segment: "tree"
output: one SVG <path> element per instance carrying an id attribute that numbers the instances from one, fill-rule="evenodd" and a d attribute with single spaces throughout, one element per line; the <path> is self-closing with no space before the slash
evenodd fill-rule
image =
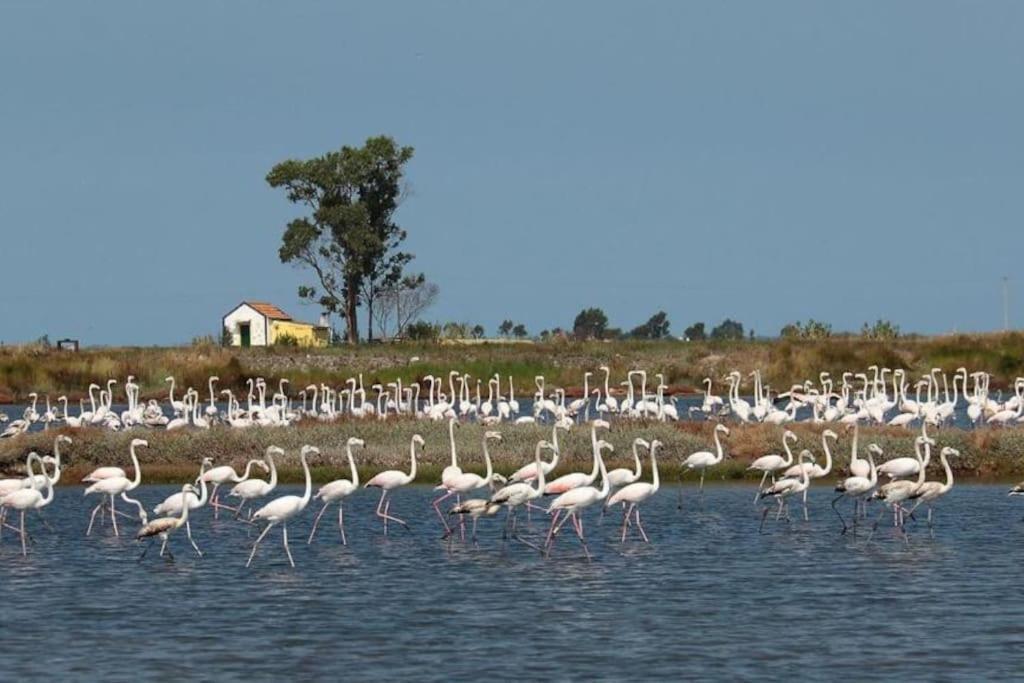
<path id="1" fill-rule="evenodd" d="M 516 324 L 512 330 L 512 335 L 518 339 L 522 339 L 527 338 L 528 334 L 526 326 L 520 323 Z"/>
<path id="2" fill-rule="evenodd" d="M 508 337 L 512 332 L 514 325 L 513 321 L 505 319 L 500 325 L 498 329 L 499 335 L 503 337 Z"/>
<path id="3" fill-rule="evenodd" d="M 661 339 L 669 336 L 669 322 L 667 318 L 667 314 L 663 311 L 659 311 L 644 323 L 630 331 L 629 336 L 638 339 Z"/>
<path id="4" fill-rule="evenodd" d="M 607 332 L 607 328 L 608 320 L 606 314 L 600 308 L 588 308 L 582 310 L 576 317 L 573 324 L 573 335 L 578 339 L 600 339 L 604 338 Z"/>
<path id="5" fill-rule="evenodd" d="M 728 318 L 711 330 L 711 338 L 717 340 L 742 340 L 744 336 L 743 325 Z"/>
<path id="6" fill-rule="evenodd" d="M 472 337 L 475 339 L 479 339 L 483 338 L 485 334 L 485 330 L 483 326 L 479 324 L 474 325 L 471 331 Z"/>
<path id="7" fill-rule="evenodd" d="M 271 187 L 285 189 L 288 200 L 306 207 L 310 214 L 287 223 L 279 253 L 280 261 L 312 270 L 316 286 L 304 285 L 299 288 L 299 298 L 318 303 L 323 310 L 341 315 L 346 324 L 348 342 L 359 342 L 357 310 L 361 300 L 367 304 L 372 320 L 372 306 L 377 288 L 401 280 L 403 268 L 413 256 L 397 250 L 407 233 L 396 224 L 393 217 L 401 199 L 404 168 L 413 155 L 413 147 L 401 147 L 389 136 L 370 137 L 362 148 L 346 147 L 309 160 L 288 160 L 273 166 L 266 179 Z"/>
<path id="8" fill-rule="evenodd" d="M 439 294 L 439 287 L 435 284 L 427 282 L 424 275 L 420 274 L 415 276 L 407 276 L 396 282 L 388 284 L 376 290 L 376 307 L 372 309 L 375 321 L 382 336 L 386 336 L 393 318 L 395 326 L 394 337 L 402 336 L 404 329 L 415 319 L 419 318 L 436 300 Z"/>
<path id="9" fill-rule="evenodd" d="M 421 320 L 410 324 L 406 328 L 406 335 L 411 340 L 435 341 L 440 335 L 440 330 L 439 326 Z"/>
<path id="10" fill-rule="evenodd" d="M 684 337 L 691 341 L 702 341 L 706 339 L 705 323 L 701 322 L 696 322 L 684 330 Z"/>

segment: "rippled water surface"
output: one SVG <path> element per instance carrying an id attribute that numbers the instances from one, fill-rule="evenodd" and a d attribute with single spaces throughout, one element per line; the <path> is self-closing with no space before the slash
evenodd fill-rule
<path id="1" fill-rule="evenodd" d="M 666 488 L 643 510 L 651 545 L 630 541 L 620 546 L 615 513 L 599 524 L 594 510 L 585 519 L 594 561 L 586 562 L 575 539 L 563 534 L 549 560 L 522 544 L 500 542 L 500 519 L 481 520 L 479 547 L 442 543 L 426 486 L 397 491 L 391 512 L 409 519 L 413 529 L 384 539 L 372 513 L 377 498 L 369 491 L 352 498 L 346 512 L 349 547 L 339 545 L 335 513 L 329 512 L 313 546 L 305 545 L 316 502 L 289 529 L 296 570 L 286 564 L 279 530 L 272 531 L 250 570 L 243 566 L 257 530 L 202 509 L 193 517 L 195 537 L 206 556 L 196 558 L 182 533 L 171 538 L 175 562 L 161 560 L 154 549 L 140 564 L 131 522 L 114 539 L 109 524 L 84 537 L 89 507 L 79 488 L 62 487 L 46 513 L 52 532 L 30 517 L 35 542 L 27 559 L 7 529 L 0 545 L 0 586 L 5 678 L 36 676 L 130 680 L 279 678 L 372 680 L 553 678 L 560 679 L 763 678 L 969 680 L 1019 675 L 1024 626 L 1020 576 L 1024 558 L 1022 506 L 997 486 L 957 486 L 937 511 L 934 538 L 922 523 L 911 529 L 909 546 L 885 525 L 868 545 L 864 534 L 841 536 L 824 486 L 811 493 L 811 522 L 768 522 L 760 535 L 750 485 L 709 486 L 702 506 L 689 487 L 680 513 L 675 490 Z M 175 488 L 148 486 L 137 491 L 150 508 Z M 540 535 L 542 520 L 534 517 L 531 535 Z"/>

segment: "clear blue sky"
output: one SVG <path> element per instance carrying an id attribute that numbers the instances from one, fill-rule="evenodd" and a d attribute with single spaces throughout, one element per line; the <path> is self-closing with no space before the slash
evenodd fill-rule
<path id="1" fill-rule="evenodd" d="M 413 193 L 400 211 L 415 265 L 441 286 L 441 299 L 429 317 L 481 322 L 491 331 L 506 316 L 525 323 L 531 332 L 570 322 L 581 306 L 602 306 L 613 324 L 629 328 L 664 308 L 677 334 L 688 322 L 734 317 L 761 334 L 775 334 L 786 321 L 816 317 L 845 330 L 884 316 L 912 331 L 987 330 L 1001 327 L 1001 275 L 1011 275 L 1011 323 L 1024 323 L 1024 176 L 1024 3 L 1012 2 L 416 2 L 4 2 L 0 13 L 0 341 L 72 336 L 91 344 L 171 344 L 216 331 L 221 314 L 243 298 L 271 300 L 301 318 L 316 319 L 317 312 L 296 302 L 302 275 L 276 259 L 280 233 L 295 209 L 263 180 L 275 161 L 318 154 L 384 132 L 417 149 L 409 174 Z"/>

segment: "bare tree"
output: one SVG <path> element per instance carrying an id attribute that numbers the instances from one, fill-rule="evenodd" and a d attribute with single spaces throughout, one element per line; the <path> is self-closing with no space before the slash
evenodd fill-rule
<path id="1" fill-rule="evenodd" d="M 401 336 L 406 327 L 415 320 L 435 302 L 439 294 L 439 288 L 436 284 L 425 281 L 425 276 L 421 275 L 411 277 L 407 277 L 391 285 L 379 289 L 375 294 L 375 300 L 377 305 L 373 307 L 373 316 L 382 337 L 388 336 L 390 330 L 394 330 L 392 336 Z"/>

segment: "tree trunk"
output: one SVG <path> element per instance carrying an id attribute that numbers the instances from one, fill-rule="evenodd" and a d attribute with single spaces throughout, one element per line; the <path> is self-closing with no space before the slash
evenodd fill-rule
<path id="1" fill-rule="evenodd" d="M 366 301 L 368 314 L 367 322 L 368 338 L 369 343 L 373 341 L 373 305 L 374 293 L 372 289 L 370 291 L 370 296 L 366 297 Z"/>
<path id="2" fill-rule="evenodd" d="M 359 344 L 358 323 L 357 313 L 358 303 L 358 299 L 357 288 L 353 286 L 348 286 L 346 293 L 346 316 L 348 343 L 352 344 Z"/>

